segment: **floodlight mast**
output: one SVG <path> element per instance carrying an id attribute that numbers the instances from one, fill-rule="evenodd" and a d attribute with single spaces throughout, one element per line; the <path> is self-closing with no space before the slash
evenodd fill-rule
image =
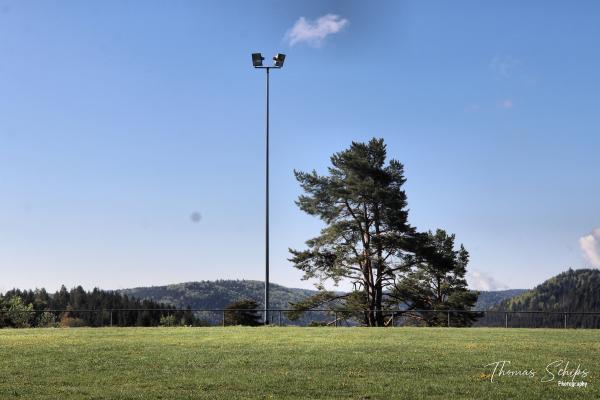
<path id="1" fill-rule="evenodd" d="M 265 325 L 269 325 L 269 238 L 269 75 L 270 69 L 282 69 L 285 59 L 285 54 L 278 53 L 273 59 L 274 63 L 272 66 L 263 66 L 263 62 L 264 58 L 261 53 L 252 53 L 252 60 L 254 68 L 259 69 L 265 69 L 266 73 L 266 151 L 265 174 L 265 195 L 266 199 L 265 206 L 265 280 L 264 303 L 263 319 Z"/>

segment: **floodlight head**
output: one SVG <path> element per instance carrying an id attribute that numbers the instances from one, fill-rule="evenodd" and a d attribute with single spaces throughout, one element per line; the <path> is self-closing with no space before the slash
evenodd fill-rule
<path id="1" fill-rule="evenodd" d="M 279 68 L 283 67 L 284 62 L 286 57 L 285 54 L 278 53 L 273 59 L 275 61 L 274 65 Z"/>
<path id="2" fill-rule="evenodd" d="M 263 65 L 262 63 L 264 59 L 264 58 L 261 53 L 252 53 L 252 62 L 254 67 L 260 67 Z"/>

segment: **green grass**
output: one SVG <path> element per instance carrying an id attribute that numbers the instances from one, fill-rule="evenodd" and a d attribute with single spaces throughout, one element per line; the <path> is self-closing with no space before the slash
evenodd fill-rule
<path id="1" fill-rule="evenodd" d="M 105 328 L 0 330 L 0 399 L 263 399 L 600 399 L 600 331 L 591 330 L 398 328 L 373 329 L 361 328 L 216 328 Z M 589 371 L 587 388 L 558 387 L 557 382 L 541 383 L 547 363 L 561 359 L 570 361 L 570 368 L 578 364 Z M 493 383 L 483 374 L 492 372 L 483 365 L 501 360 L 511 360 L 513 369 L 536 369 L 537 375 L 532 379 L 521 377 L 500 377 Z"/>

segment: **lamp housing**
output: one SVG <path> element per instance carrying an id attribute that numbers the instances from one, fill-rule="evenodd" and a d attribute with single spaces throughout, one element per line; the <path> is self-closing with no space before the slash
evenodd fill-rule
<path id="1" fill-rule="evenodd" d="M 261 53 L 252 53 L 252 62 L 254 67 L 262 67 L 264 58 Z"/>
<path id="2" fill-rule="evenodd" d="M 284 54 L 279 53 L 274 57 L 273 58 L 275 67 L 279 68 L 283 67 L 286 55 Z"/>

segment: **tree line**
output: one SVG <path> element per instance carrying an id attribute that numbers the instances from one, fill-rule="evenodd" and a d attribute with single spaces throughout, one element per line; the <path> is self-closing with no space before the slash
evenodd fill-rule
<path id="1" fill-rule="evenodd" d="M 63 326 L 67 327 L 84 326 L 94 327 L 111 325 L 118 326 L 200 325 L 204 322 L 195 317 L 191 310 L 177 311 L 174 306 L 145 299 L 140 299 L 113 291 L 102 290 L 95 288 L 91 291 L 85 291 L 80 285 L 69 290 L 63 285 L 59 290 L 52 294 L 48 293 L 45 289 L 27 290 L 14 289 L 0 295 L 0 327 L 46 327 Z"/>

